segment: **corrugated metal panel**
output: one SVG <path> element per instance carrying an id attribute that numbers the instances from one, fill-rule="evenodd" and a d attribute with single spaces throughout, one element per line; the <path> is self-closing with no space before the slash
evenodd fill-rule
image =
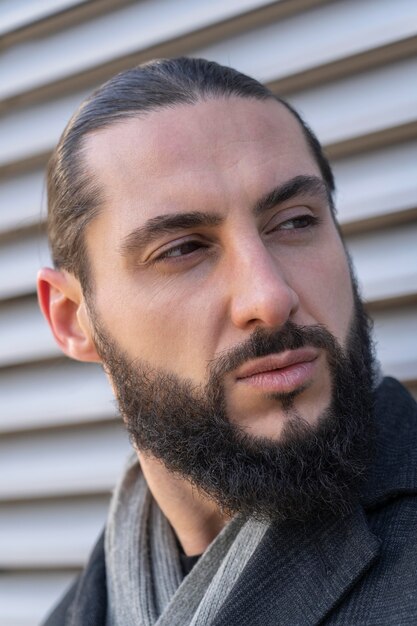
<path id="1" fill-rule="evenodd" d="M 58 357 L 60 353 L 39 310 L 36 300 L 32 298 L 22 298 L 24 299 L 13 300 L 0 306 L 0 366 L 13 365 L 27 361 Z"/>
<path id="2" fill-rule="evenodd" d="M 268 0 L 229 0 L 227 3 L 221 0 L 212 0 L 208 3 L 194 3 L 187 0 L 178 0 L 174 3 L 163 0 L 141 0 L 119 10 L 97 18 L 39 40 L 36 46 L 31 43 L 12 48 L 4 53 L 0 66 L 4 73 L 0 94 L 1 100 L 6 100 L 24 92 L 32 90 L 40 86 L 90 69 L 108 62 L 119 56 L 127 56 L 141 49 L 153 48 L 159 44 L 185 36 L 188 32 L 193 32 L 269 4 Z M 123 33 L 123 37 L 117 37 L 114 33 Z M 98 40 L 101 45 L 91 45 Z"/>
<path id="3" fill-rule="evenodd" d="M 3 0 L 1 6 L 1 16 L 0 35 L 4 36 L 22 29 L 42 20 L 50 18 L 58 13 L 69 9 L 73 9 L 80 5 L 85 4 L 87 0 L 43 0 L 30 3 L 25 0 Z"/>
<path id="4" fill-rule="evenodd" d="M 0 568 L 5 569 L 20 569 L 25 570 L 39 568 L 44 570 L 56 568 L 61 570 L 81 567 L 103 527 L 106 518 L 109 495 L 101 496 L 91 495 L 87 498 L 78 497 L 49 500 L 41 500 L 34 502 L 16 502 L 0 505 Z M 55 530 L 51 533 L 51 524 Z"/>
<path id="5" fill-rule="evenodd" d="M 383 365 L 384 373 L 395 377 L 412 387 L 416 385 L 417 377 L 417 324 L 416 305 L 412 304 L 407 306 L 387 308 L 373 313 L 373 317 L 375 324 L 375 333 L 377 353 Z M 410 350 L 407 346 L 412 345 Z"/>
<path id="6" fill-rule="evenodd" d="M 384 146 L 378 150 L 358 154 L 342 159 L 334 160 L 333 167 L 338 189 L 337 200 L 339 220 L 343 226 L 345 232 L 360 231 L 373 227 L 388 225 L 400 221 L 411 221 L 417 217 L 417 179 L 416 174 L 417 152 L 417 140 L 392 145 Z"/>
<path id="7" fill-rule="evenodd" d="M 5 500 L 107 492 L 111 489 L 121 469 L 121 464 L 129 452 L 127 435 L 120 422 L 102 424 L 99 429 L 94 425 L 31 432 L 29 436 L 22 432 L 2 437 L 0 444 L 0 501 Z"/>
<path id="8" fill-rule="evenodd" d="M 3 241 L 0 250 L 0 297 L 5 299 L 33 293 L 35 290 L 37 269 L 45 265 L 50 265 L 50 257 L 46 237 L 40 235 L 41 229 L 35 229 L 26 233 L 19 233 L 9 237 Z"/>
<path id="9" fill-rule="evenodd" d="M 38 224 L 42 217 L 42 213 L 44 194 L 44 174 L 43 170 L 36 170 L 27 172 L 20 176 L 9 177 L 4 179 L 0 179 L 0 234 L 14 231 L 15 230 L 28 228 Z"/>
<path id="10" fill-rule="evenodd" d="M 415 224 L 406 224 L 375 232 L 349 236 L 346 240 L 363 287 L 363 294 L 366 301 L 374 303 L 407 297 L 417 293 L 417 220 Z M 395 251 L 395 257 L 386 252 L 391 249 Z"/>
<path id="11" fill-rule="evenodd" d="M 63 358 L 57 361 L 29 364 L 19 367 L 11 367 L 0 370 L 0 393 L 2 410 L 0 416 L 0 433 L 4 433 L 84 422 L 98 422 L 114 418 L 116 412 L 110 388 L 100 368 L 96 365 L 76 362 Z"/>
<path id="12" fill-rule="evenodd" d="M 34 2 L 3 0 L 0 32 L 3 36 L 0 74 L 0 339 L 0 626 L 36 624 L 81 566 L 105 519 L 108 495 L 129 448 L 117 416 L 109 387 L 99 366 L 68 361 L 59 354 L 37 309 L 34 293 L 37 267 L 50 261 L 45 236 L 38 224 L 43 221 L 43 166 L 66 121 L 85 93 L 116 71 L 152 57 L 186 53 L 214 59 L 252 74 L 286 95 L 299 108 L 330 150 L 337 178 L 339 216 L 375 326 L 378 351 L 385 372 L 401 378 L 417 395 L 417 81 L 417 6 L 414 0 L 349 1 L 299 0 L 194 3 L 190 0 L 95 1 L 67 0 Z"/>

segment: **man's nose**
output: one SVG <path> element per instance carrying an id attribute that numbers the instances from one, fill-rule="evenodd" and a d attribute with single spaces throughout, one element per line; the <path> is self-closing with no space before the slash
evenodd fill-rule
<path id="1" fill-rule="evenodd" d="M 297 294 L 289 283 L 284 270 L 279 261 L 262 243 L 258 241 L 258 245 L 249 247 L 235 258 L 231 293 L 230 313 L 233 325 L 241 329 L 259 326 L 267 328 L 277 328 L 286 323 L 299 307 L 299 299 Z"/>

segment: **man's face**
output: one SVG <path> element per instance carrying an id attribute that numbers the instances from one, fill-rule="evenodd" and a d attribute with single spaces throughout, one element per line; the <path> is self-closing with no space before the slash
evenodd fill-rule
<path id="1" fill-rule="evenodd" d="M 169 470 L 186 478 L 211 497 L 222 509 L 266 518 L 303 519 L 312 514 L 349 511 L 369 450 L 372 360 L 366 319 L 351 278 L 347 258 L 332 217 L 327 190 L 296 119 L 282 106 L 273 101 L 261 102 L 235 98 L 161 110 L 138 119 L 130 119 L 98 132 L 87 141 L 87 164 L 106 197 L 100 214 L 90 223 L 86 234 L 87 252 L 91 262 L 92 289 L 88 303 L 98 351 L 113 383 L 123 416 L 135 446 L 161 460 Z"/>
<path id="2" fill-rule="evenodd" d="M 324 182 L 297 120 L 277 102 L 232 98 L 206 101 L 193 106 L 178 106 L 122 121 L 87 139 L 88 167 L 106 196 L 101 212 L 90 224 L 85 235 L 91 266 L 94 308 L 106 333 L 130 363 L 145 362 L 150 369 L 172 374 L 198 390 L 207 384 L 211 365 L 248 341 L 255 331 L 275 332 L 289 322 L 302 327 L 323 326 L 344 349 L 355 310 L 348 262 L 334 223 Z M 287 400 L 291 396 L 293 410 L 313 427 L 330 404 L 332 395 L 328 353 L 323 347 L 311 346 L 250 360 L 225 373 L 221 381 L 228 419 L 249 435 L 278 441 L 288 419 Z"/>

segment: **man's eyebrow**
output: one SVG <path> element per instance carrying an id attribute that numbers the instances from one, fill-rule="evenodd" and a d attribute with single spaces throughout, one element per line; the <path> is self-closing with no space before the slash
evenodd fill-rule
<path id="1" fill-rule="evenodd" d="M 120 248 L 120 252 L 123 256 L 127 256 L 131 253 L 158 239 L 161 235 L 168 234 L 180 230 L 204 226 L 214 226 L 219 224 L 223 219 L 220 215 L 216 214 L 197 211 L 194 212 L 167 214 L 160 215 L 150 219 L 143 225 L 133 230 L 122 242 Z"/>
<path id="2" fill-rule="evenodd" d="M 298 175 L 280 185 L 258 200 L 253 210 L 255 215 L 259 215 L 267 211 L 284 202 L 304 193 L 311 193 L 325 197 L 330 202 L 330 195 L 326 184 L 322 179 L 317 176 Z"/>
<path id="3" fill-rule="evenodd" d="M 194 212 L 163 214 L 150 219 L 144 224 L 135 229 L 125 237 L 120 246 L 120 252 L 122 256 L 128 256 L 156 240 L 162 235 L 169 234 L 181 230 L 198 227 L 219 225 L 224 219 L 221 215 L 199 211 Z M 258 200 L 253 209 L 254 215 L 259 215 L 292 198 L 303 193 L 314 193 L 329 198 L 329 193 L 325 182 L 320 178 L 316 176 L 299 175 L 283 183 Z"/>

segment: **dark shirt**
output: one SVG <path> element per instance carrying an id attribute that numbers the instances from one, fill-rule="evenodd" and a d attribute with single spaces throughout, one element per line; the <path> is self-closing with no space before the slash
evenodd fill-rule
<path id="1" fill-rule="evenodd" d="M 180 555 L 181 568 L 184 576 L 188 575 L 191 571 L 192 569 L 199 559 L 201 555 L 188 556 L 183 552 L 181 550 Z"/>

